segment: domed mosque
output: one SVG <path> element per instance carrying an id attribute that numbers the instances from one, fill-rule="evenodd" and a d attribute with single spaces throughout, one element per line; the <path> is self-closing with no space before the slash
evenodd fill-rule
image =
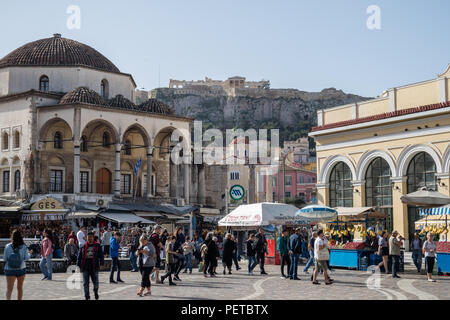
<path id="1" fill-rule="evenodd" d="M 181 194 L 174 185 L 184 185 L 185 191 L 188 187 L 188 170 L 180 171 L 171 169 L 170 152 L 175 143 L 190 150 L 190 118 L 175 116 L 173 108 L 157 100 L 151 99 L 136 105 L 136 84 L 131 74 L 122 72 L 106 57 L 90 46 L 55 34 L 53 37 L 30 42 L 11 52 L 0 60 L 0 119 L 1 137 L 0 176 L 2 180 L 0 187 L 0 198 L 5 199 L 23 199 L 46 194 L 65 202 L 87 201 L 141 198 L 145 199 L 177 197 Z M 176 142 L 170 141 L 173 131 L 178 131 Z"/>

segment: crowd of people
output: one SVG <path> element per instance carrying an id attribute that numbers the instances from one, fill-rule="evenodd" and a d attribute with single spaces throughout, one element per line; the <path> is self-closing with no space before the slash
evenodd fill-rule
<path id="1" fill-rule="evenodd" d="M 121 278 L 121 253 L 125 251 L 130 260 L 131 272 L 139 272 L 141 276 L 141 284 L 137 296 L 151 295 L 151 280 L 162 285 L 167 279 L 170 286 L 175 286 L 177 281 L 182 281 L 179 273 L 192 273 L 195 262 L 205 277 L 217 277 L 218 260 L 222 261 L 223 275 L 232 274 L 232 265 L 239 271 L 239 253 L 237 241 L 231 233 L 226 233 L 223 239 L 220 234 L 216 235 L 212 232 L 196 232 L 192 240 L 185 235 L 182 227 L 177 227 L 172 234 L 157 224 L 150 230 L 141 230 L 133 227 L 125 236 L 121 232 L 105 228 L 99 234 L 82 226 L 78 232 L 69 229 L 59 230 L 46 229 L 39 231 L 40 243 L 39 253 L 41 270 L 43 275 L 42 281 L 52 281 L 52 261 L 55 256 L 63 256 L 67 264 L 78 266 L 82 274 L 85 298 L 90 299 L 89 285 L 92 281 L 95 300 L 99 298 L 99 270 L 105 263 L 105 257 L 109 257 L 111 261 L 109 282 L 113 284 L 123 282 Z M 320 229 L 307 231 L 303 228 L 297 228 L 291 235 L 288 230 L 283 230 L 277 241 L 277 249 L 280 255 L 281 265 L 281 275 L 283 279 L 299 280 L 298 269 L 300 257 L 304 257 L 306 249 L 308 260 L 302 272 L 308 273 L 308 269 L 314 264 L 314 271 L 310 278 L 313 284 L 319 284 L 318 277 L 319 273 L 323 274 L 326 285 L 332 285 L 333 279 L 329 277 L 330 234 Z M 36 254 L 36 249 L 25 245 L 22 230 L 16 229 L 11 232 L 11 242 L 5 247 L 4 256 L 7 285 L 6 298 L 10 301 L 14 285 L 17 279 L 17 298 L 22 300 L 23 292 L 23 284 L 26 273 L 26 261 Z M 256 233 L 250 233 L 246 245 L 246 253 L 248 261 L 248 274 L 251 275 L 258 264 L 261 276 L 267 274 L 264 268 L 265 257 L 268 253 L 268 244 L 264 229 L 260 227 Z M 378 267 L 384 267 L 388 273 L 388 256 L 392 258 L 392 277 L 398 278 L 400 250 L 404 239 L 394 230 L 388 240 L 387 232 L 379 236 L 377 254 L 384 257 Z M 419 250 L 425 256 L 428 280 L 433 282 L 432 271 L 434 266 L 436 245 L 433 241 L 432 235 L 428 234 L 425 243 L 416 234 L 413 243 L 414 250 Z M 414 259 L 420 273 L 420 267 Z"/>

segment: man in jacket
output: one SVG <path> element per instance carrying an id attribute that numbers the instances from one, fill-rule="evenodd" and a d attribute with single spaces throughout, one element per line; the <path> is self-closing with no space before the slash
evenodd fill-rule
<path id="1" fill-rule="evenodd" d="M 94 232 L 89 232 L 87 236 L 87 241 L 84 246 L 80 248 L 78 255 L 77 261 L 77 265 L 80 269 L 83 274 L 83 283 L 85 296 L 86 300 L 90 300 L 89 285 L 89 278 L 92 280 L 94 288 L 94 294 L 97 301 L 99 298 L 98 292 L 99 286 L 99 281 L 98 274 L 100 266 L 104 264 L 104 258 L 103 251 L 99 243 L 94 241 Z"/>
<path id="2" fill-rule="evenodd" d="M 74 238 L 70 238 L 68 243 L 65 245 L 64 250 L 64 254 L 65 258 L 69 265 L 74 264 L 77 262 L 78 251 L 79 251 L 78 247 L 75 245 Z"/>
<path id="3" fill-rule="evenodd" d="M 119 253 L 121 237 L 121 233 L 118 231 L 116 231 L 111 239 L 110 244 L 110 256 L 112 260 L 111 264 L 110 279 L 110 283 L 124 282 L 120 279 L 120 274 L 121 268 L 119 258 Z M 117 267 L 117 282 L 113 280 L 114 276 L 114 272 Z"/>
<path id="4" fill-rule="evenodd" d="M 161 232 L 161 226 L 157 225 L 155 225 L 153 229 L 153 232 L 150 238 L 150 240 L 154 246 L 155 247 L 156 255 L 156 261 L 154 270 L 156 281 L 156 283 L 160 283 L 159 269 L 161 268 L 161 250 L 163 246 L 163 245 L 160 238 Z"/>
<path id="5" fill-rule="evenodd" d="M 422 251 L 423 243 L 422 239 L 420 239 L 418 232 L 414 233 L 414 238 L 411 244 L 412 258 L 419 274 L 421 272 L 422 262 Z"/>
<path id="6" fill-rule="evenodd" d="M 289 275 L 291 280 L 300 280 L 297 275 L 298 265 L 299 258 L 302 252 L 302 247 L 301 228 L 297 228 L 295 233 L 294 234 L 290 236 L 288 246 L 289 254 L 291 258 L 291 263 Z"/>
<path id="7" fill-rule="evenodd" d="M 261 274 L 262 275 L 267 275 L 267 274 L 264 269 L 265 255 L 267 251 L 267 242 L 266 238 L 264 234 L 264 229 L 260 228 L 258 233 L 255 238 L 255 248 L 257 260 L 260 266 Z"/>
<path id="8" fill-rule="evenodd" d="M 281 262 L 281 270 L 282 278 L 290 278 L 290 267 L 291 263 L 289 255 L 288 244 L 289 239 L 287 230 L 283 230 L 282 232 L 282 236 L 279 237 L 277 241 L 277 248 L 280 256 Z M 286 263 L 287 268 L 287 272 L 288 276 L 286 276 L 284 272 L 284 267 Z"/>
<path id="9" fill-rule="evenodd" d="M 392 262 L 392 277 L 395 278 L 400 278 L 397 273 L 399 269 L 400 257 L 401 251 L 401 247 L 403 244 L 403 239 L 396 230 L 394 230 L 389 240 L 389 255 L 391 256 Z M 399 239 L 396 238 L 399 237 Z"/>
<path id="10" fill-rule="evenodd" d="M 103 248 L 104 257 L 105 256 L 109 256 L 110 247 L 110 243 L 112 235 L 111 229 L 109 229 L 105 228 L 104 232 L 101 239 L 101 244 Z"/>
<path id="11" fill-rule="evenodd" d="M 136 251 L 139 247 L 139 240 L 140 236 L 139 235 L 135 230 L 136 229 L 132 229 L 131 233 L 132 237 L 131 242 L 128 246 L 130 251 L 130 263 L 132 268 L 131 272 L 138 272 L 139 270 L 138 266 L 137 265 L 137 260 Z"/>

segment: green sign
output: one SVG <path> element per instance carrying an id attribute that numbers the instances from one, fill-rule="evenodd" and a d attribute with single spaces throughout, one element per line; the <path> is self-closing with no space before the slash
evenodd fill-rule
<path id="1" fill-rule="evenodd" d="M 233 200 L 238 201 L 244 198 L 245 192 L 244 188 L 240 185 L 233 185 L 230 189 L 230 196 Z"/>

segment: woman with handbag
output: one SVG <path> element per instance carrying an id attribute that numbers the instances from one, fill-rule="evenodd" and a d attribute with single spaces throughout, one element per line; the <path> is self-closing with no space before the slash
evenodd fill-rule
<path id="1" fill-rule="evenodd" d="M 139 296 L 144 296 L 151 295 L 151 285 L 150 276 L 152 272 L 155 265 L 156 259 L 156 251 L 154 245 L 148 241 L 148 237 L 146 235 L 142 235 L 139 240 L 140 245 L 136 252 L 138 258 L 138 262 L 139 270 L 142 276 L 141 287 L 137 294 Z M 144 295 L 144 289 L 148 289 Z"/>

